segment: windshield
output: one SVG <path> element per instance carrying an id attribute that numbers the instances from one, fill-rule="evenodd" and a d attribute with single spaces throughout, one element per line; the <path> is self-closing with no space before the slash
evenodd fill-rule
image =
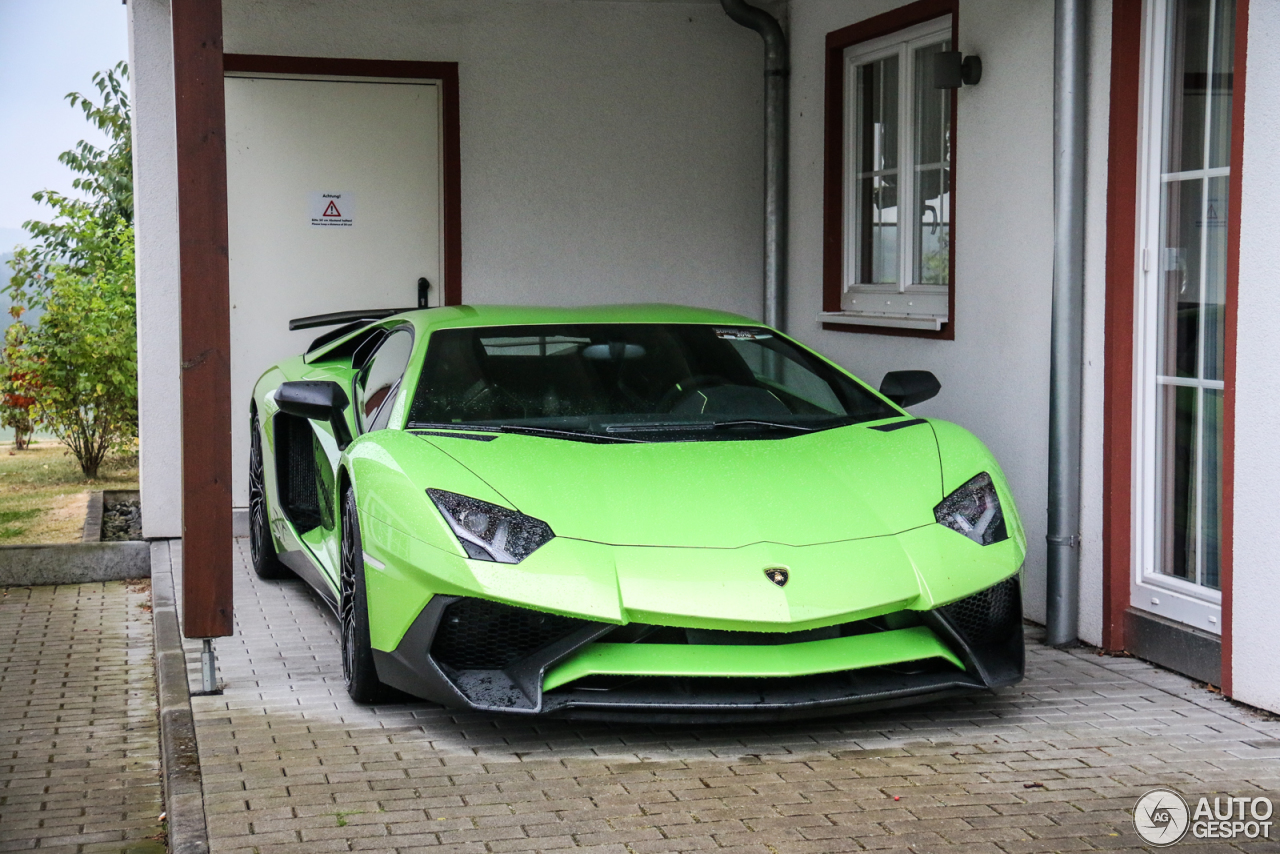
<path id="1" fill-rule="evenodd" d="M 452 329 L 433 331 L 410 412 L 409 427 L 453 425 L 622 441 L 682 441 L 711 438 L 772 438 L 890 417 L 900 414 L 873 393 L 812 355 L 763 328 L 685 324 L 568 324 Z"/>

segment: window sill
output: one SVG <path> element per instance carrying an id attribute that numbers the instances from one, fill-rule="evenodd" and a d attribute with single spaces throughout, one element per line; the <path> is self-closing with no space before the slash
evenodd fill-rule
<path id="1" fill-rule="evenodd" d="M 818 317 L 818 322 L 825 324 L 856 326 L 875 326 L 898 329 L 918 330 L 932 332 L 940 331 L 947 322 L 947 318 L 883 314 L 856 312 L 821 312 Z"/>

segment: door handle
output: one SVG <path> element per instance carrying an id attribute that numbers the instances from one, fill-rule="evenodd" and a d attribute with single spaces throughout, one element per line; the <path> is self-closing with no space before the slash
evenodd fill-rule
<path id="1" fill-rule="evenodd" d="M 428 307 L 428 295 L 431 285 L 430 281 L 425 277 L 420 277 L 417 282 L 417 302 L 418 308 L 424 308 Z"/>

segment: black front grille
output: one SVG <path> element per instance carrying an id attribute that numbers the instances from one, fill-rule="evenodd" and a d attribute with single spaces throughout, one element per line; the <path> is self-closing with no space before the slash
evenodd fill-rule
<path id="1" fill-rule="evenodd" d="M 464 598 L 447 606 L 431 647 L 431 654 L 438 662 L 456 670 L 500 670 L 520 661 L 536 651 L 565 638 L 586 625 L 587 621 L 471 598 Z"/>
<path id="2" fill-rule="evenodd" d="M 940 609 L 971 646 L 981 646 L 1004 642 L 1013 634 L 1021 618 L 1020 592 L 1017 577 L 1014 576 L 981 592 Z"/>

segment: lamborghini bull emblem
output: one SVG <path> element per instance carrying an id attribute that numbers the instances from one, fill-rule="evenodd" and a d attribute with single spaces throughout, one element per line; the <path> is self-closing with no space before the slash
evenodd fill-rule
<path id="1" fill-rule="evenodd" d="M 763 570 L 768 579 L 776 585 L 782 587 L 786 585 L 789 579 L 789 570 L 784 567 L 770 567 Z"/>

